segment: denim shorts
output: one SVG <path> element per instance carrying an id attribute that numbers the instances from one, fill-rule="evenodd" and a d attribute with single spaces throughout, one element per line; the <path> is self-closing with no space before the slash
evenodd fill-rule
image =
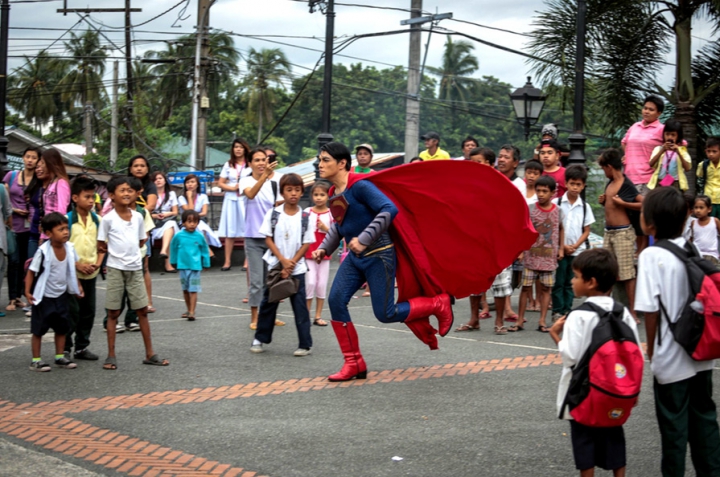
<path id="1" fill-rule="evenodd" d="M 201 292 L 201 271 L 197 270 L 179 270 L 179 273 L 182 290 L 183 292 L 187 292 L 194 293 Z"/>

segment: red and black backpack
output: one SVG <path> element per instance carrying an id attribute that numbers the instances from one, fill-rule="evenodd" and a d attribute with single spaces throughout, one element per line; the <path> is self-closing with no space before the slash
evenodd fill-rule
<path id="1" fill-rule="evenodd" d="M 586 302 L 575 310 L 591 311 L 597 313 L 601 319 L 593 331 L 590 345 L 580 361 L 573 367 L 570 385 L 559 418 L 563 418 L 566 406 L 577 423 L 592 427 L 614 427 L 623 425 L 629 417 L 632 409 L 637 403 L 643 376 L 644 357 L 632 329 L 623 321 L 624 307 L 615 302 L 612 311 L 607 311 L 591 302 Z"/>
<path id="2" fill-rule="evenodd" d="M 686 268 L 690 289 L 690 294 L 677 321 L 672 323 L 660 298 L 661 314 L 667 319 L 668 325 L 677 343 L 683 347 L 693 360 L 700 361 L 706 361 L 720 358 L 720 270 L 710 262 L 702 258 L 694 247 L 688 243 L 681 247 L 667 240 L 663 240 L 654 245 L 668 251 L 682 261 Z M 662 345 L 659 329 L 661 317 L 658 321 L 658 347 Z"/>

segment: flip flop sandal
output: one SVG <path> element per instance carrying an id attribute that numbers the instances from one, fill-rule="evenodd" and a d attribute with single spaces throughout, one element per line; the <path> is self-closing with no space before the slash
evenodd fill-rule
<path id="1" fill-rule="evenodd" d="M 195 319 L 196 319 L 194 315 L 188 315 L 187 317 L 188 321 L 195 321 Z"/>
<path id="2" fill-rule="evenodd" d="M 116 357 L 107 357 L 104 362 L 103 367 L 104 370 L 117 370 L 117 362 Z"/>
<path id="3" fill-rule="evenodd" d="M 256 330 L 257 328 L 257 324 L 255 323 L 251 323 L 249 326 L 250 329 L 252 330 Z"/>
<path id="4" fill-rule="evenodd" d="M 143 359 L 143 364 L 157 366 L 167 366 L 171 363 L 165 359 L 160 359 L 157 354 L 156 354 L 151 356 L 151 357 L 144 360 Z"/>
<path id="5" fill-rule="evenodd" d="M 508 329 L 506 327 L 502 326 L 501 327 L 495 326 L 495 331 L 493 332 L 497 335 L 504 335 L 508 333 Z"/>
<path id="6" fill-rule="evenodd" d="M 516 326 L 508 327 L 507 330 L 509 332 L 518 332 L 523 331 L 526 329 L 522 326 L 514 325 Z"/>
<path id="7" fill-rule="evenodd" d="M 279 320 L 275 320 L 275 326 L 285 326 L 286 323 L 283 321 Z"/>
<path id="8" fill-rule="evenodd" d="M 185 312 L 187 313 L 183 313 L 181 316 L 181 318 L 187 318 L 189 317 L 189 313 Z"/>
<path id="9" fill-rule="evenodd" d="M 158 310 L 152 306 L 149 306 L 147 310 L 147 313 L 154 313 Z"/>
<path id="10" fill-rule="evenodd" d="M 317 318 L 313 320 L 313 325 L 320 326 L 328 326 L 328 323 L 322 319 L 321 318 Z"/>
<path id="11" fill-rule="evenodd" d="M 492 315 L 488 312 L 483 312 L 478 315 L 479 319 L 487 319 L 492 318 Z"/>
<path id="12" fill-rule="evenodd" d="M 463 332 L 476 331 L 480 330 L 480 326 L 479 324 L 475 327 L 471 326 L 467 323 L 460 326 L 453 331 L 458 332 Z"/>
<path id="13" fill-rule="evenodd" d="M 538 332 L 545 333 L 549 333 L 549 328 L 546 326 L 539 325 L 537 329 Z"/>

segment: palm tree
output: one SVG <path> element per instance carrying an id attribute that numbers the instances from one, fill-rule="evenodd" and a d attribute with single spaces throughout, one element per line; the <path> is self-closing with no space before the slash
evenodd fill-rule
<path id="1" fill-rule="evenodd" d="M 44 50 L 33 60 L 27 57 L 25 65 L 14 70 L 9 82 L 10 90 L 8 96 L 8 104 L 23 115 L 26 121 L 33 123 L 37 130 L 54 118 L 58 112 L 57 95 L 53 92 L 57 71 L 62 68 L 62 63 Z"/>
<path id="2" fill-rule="evenodd" d="M 277 97 L 272 86 L 285 89 L 282 80 L 291 78 L 291 67 L 283 52 L 278 48 L 256 50 L 251 47 L 246 61 L 248 70 L 245 80 L 247 91 L 248 106 L 247 113 L 249 119 L 257 118 L 258 128 L 257 143 L 262 142 L 263 120 L 272 121 L 273 108 L 277 101 Z"/>
<path id="3" fill-rule="evenodd" d="M 474 86 L 474 80 L 468 77 L 478 70 L 479 66 L 478 60 L 472 53 L 475 47 L 471 43 L 464 41 L 453 42 L 449 35 L 445 44 L 442 68 L 428 67 L 429 72 L 440 77 L 439 94 L 439 99 L 450 103 L 453 121 L 457 118 L 456 110 L 457 106 L 466 104 Z"/>
<path id="4" fill-rule="evenodd" d="M 626 128 L 637 120 L 642 97 L 651 92 L 661 94 L 675 107 L 675 115 L 683 124 L 685 136 L 691 156 L 696 159 L 697 123 L 706 128 L 717 123 L 717 116 L 699 115 L 703 102 L 720 102 L 718 86 L 720 77 L 713 71 L 720 60 L 720 49 L 716 43 L 706 46 L 697 57 L 693 58 L 691 47 L 691 31 L 693 19 L 704 18 L 710 21 L 716 28 L 720 27 L 720 0 L 685 0 L 665 1 L 629 0 L 588 0 L 586 67 L 593 86 L 590 99 L 602 102 L 607 111 L 605 127 L 609 133 Z M 537 16 L 530 46 L 532 53 L 540 59 L 531 60 L 534 69 L 545 83 L 559 82 L 571 92 L 575 61 L 575 39 L 577 0 L 546 0 L 547 9 Z M 658 84 L 656 78 L 672 45 L 676 51 L 674 83 L 668 88 Z"/>
<path id="5" fill-rule="evenodd" d="M 57 87 L 64 100 L 72 101 L 73 105 L 79 104 L 83 107 L 87 102 L 98 102 L 104 98 L 105 89 L 102 83 L 102 78 L 105 71 L 105 60 L 107 56 L 106 48 L 100 44 L 99 33 L 89 29 L 80 36 L 71 31 L 71 39 L 64 43 L 73 59 L 68 61 L 69 71 L 60 82 Z"/>

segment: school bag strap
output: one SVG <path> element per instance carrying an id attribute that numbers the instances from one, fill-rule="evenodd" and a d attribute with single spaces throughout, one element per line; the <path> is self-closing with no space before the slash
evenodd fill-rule
<path id="1" fill-rule="evenodd" d="M 303 210 L 301 218 L 301 242 L 307 230 L 309 225 L 309 221 L 310 213 Z M 273 209 L 271 216 L 271 229 L 273 240 L 275 240 L 275 231 L 277 224 L 279 220 L 280 213 L 277 209 Z"/>
<path id="2" fill-rule="evenodd" d="M 273 207 L 275 206 L 278 200 L 278 185 L 276 181 L 270 180 L 272 181 L 270 181 L 273 193 Z"/>
<path id="3" fill-rule="evenodd" d="M 8 186 L 12 186 L 12 185 L 15 181 L 17 177 L 17 171 L 12 171 L 11 174 L 10 178 L 10 182 L 9 182 Z"/>

